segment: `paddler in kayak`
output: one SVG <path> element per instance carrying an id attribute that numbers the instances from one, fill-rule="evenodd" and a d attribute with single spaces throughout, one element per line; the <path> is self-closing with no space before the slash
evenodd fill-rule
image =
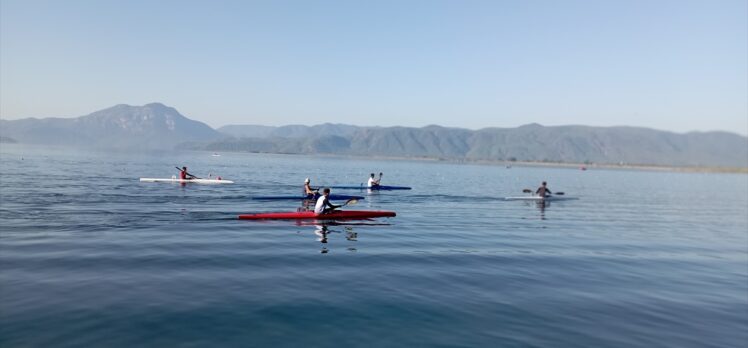
<path id="1" fill-rule="evenodd" d="M 552 194 L 551 190 L 547 188 L 547 183 L 544 181 L 543 181 L 540 187 L 536 190 L 535 194 L 540 197 L 547 197 L 551 195 Z"/>
<path id="2" fill-rule="evenodd" d="M 380 171 L 379 178 L 380 179 L 375 179 L 375 174 L 373 173 L 370 174 L 370 178 L 368 179 L 367 186 L 368 187 L 370 188 L 379 186 L 381 180 L 382 174 Z"/>
<path id="3" fill-rule="evenodd" d="M 306 177 L 304 185 L 304 195 L 309 199 L 316 198 L 314 197 L 319 195 L 318 190 L 320 189 L 313 189 L 310 185 L 310 179 Z"/>
<path id="4" fill-rule="evenodd" d="M 194 175 L 188 173 L 187 171 L 187 167 L 185 166 L 184 165 L 180 171 L 180 179 L 183 180 L 190 180 L 196 178 Z"/>
<path id="5" fill-rule="evenodd" d="M 323 190 L 323 195 L 319 197 L 316 203 L 314 210 L 315 214 L 323 214 L 331 212 L 335 209 L 340 207 L 343 205 L 337 205 L 331 204 L 329 200 L 330 190 L 328 187 Z"/>

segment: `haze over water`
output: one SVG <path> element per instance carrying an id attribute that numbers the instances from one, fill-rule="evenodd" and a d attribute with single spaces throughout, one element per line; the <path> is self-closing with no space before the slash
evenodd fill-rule
<path id="1" fill-rule="evenodd" d="M 0 347 L 25 346 L 449 346 L 742 347 L 748 339 L 748 180 L 745 174 L 685 173 L 672 172 L 465 165 L 452 163 L 232 153 L 172 152 L 145 154 L 85 152 L 1 144 L 0 157 Z M 383 184 L 413 186 L 413 191 L 372 192 L 334 189 L 334 193 L 363 195 L 367 198 L 349 209 L 396 210 L 398 217 L 329 225 L 325 235 L 313 224 L 284 221 L 239 221 L 239 213 L 296 210 L 300 201 L 260 202 L 252 196 L 298 194 L 306 176 L 314 185 L 359 185 L 372 172 L 384 172 Z M 581 199 L 541 206 L 531 203 L 502 201 L 502 197 L 522 195 L 522 188 L 536 188 L 543 179 L 555 190 Z M 237 184 L 212 186 L 138 182 L 138 177 L 171 177 L 182 164 L 197 176 L 219 175 Z"/>

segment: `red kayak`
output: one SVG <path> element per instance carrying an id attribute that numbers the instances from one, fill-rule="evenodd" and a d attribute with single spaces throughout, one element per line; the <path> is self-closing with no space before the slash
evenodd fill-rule
<path id="1" fill-rule="evenodd" d="M 238 216 L 239 219 L 256 220 L 272 219 L 293 220 L 302 220 L 306 219 L 325 220 L 354 219 L 363 219 L 381 217 L 392 217 L 396 216 L 396 212 L 386 211 L 366 211 L 346 210 L 344 211 L 334 211 L 323 214 L 317 214 L 312 211 L 294 212 L 275 212 L 267 213 L 243 214 Z"/>

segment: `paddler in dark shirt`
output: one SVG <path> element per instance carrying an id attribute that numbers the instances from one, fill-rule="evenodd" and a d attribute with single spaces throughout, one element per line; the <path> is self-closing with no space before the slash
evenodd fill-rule
<path id="1" fill-rule="evenodd" d="M 536 190 L 536 195 L 542 197 L 547 197 L 551 195 L 553 193 L 547 187 L 547 183 L 544 181 L 543 181 L 541 186 Z"/>

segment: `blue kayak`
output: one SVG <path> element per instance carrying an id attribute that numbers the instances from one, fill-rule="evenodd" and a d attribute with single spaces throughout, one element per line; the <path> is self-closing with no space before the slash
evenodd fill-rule
<path id="1" fill-rule="evenodd" d="M 260 196 L 250 198 L 256 200 L 315 200 L 319 198 L 319 195 L 309 195 L 307 196 L 298 195 L 294 196 Z M 339 195 L 331 194 L 329 197 L 330 200 L 346 200 L 353 199 L 362 200 L 365 198 L 361 196 L 345 195 Z"/>
<path id="2" fill-rule="evenodd" d="M 330 186 L 330 188 L 335 189 L 356 189 L 383 190 L 409 190 L 413 189 L 411 187 L 399 186 L 394 186 L 380 185 L 371 187 L 367 187 L 367 186 L 362 184 L 358 186 Z"/>

